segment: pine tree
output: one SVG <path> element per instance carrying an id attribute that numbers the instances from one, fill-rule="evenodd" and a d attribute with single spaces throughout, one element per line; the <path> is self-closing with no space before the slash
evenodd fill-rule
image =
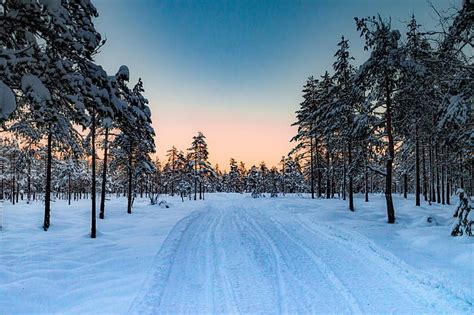
<path id="1" fill-rule="evenodd" d="M 353 149 L 354 125 L 355 107 L 360 98 L 358 91 L 353 88 L 353 82 L 354 70 L 350 63 L 353 58 L 349 54 L 349 48 L 348 41 L 343 36 L 338 44 L 339 48 L 335 55 L 336 61 L 333 66 L 335 72 L 333 76 L 335 83 L 335 100 L 330 114 L 333 137 L 339 137 L 346 149 L 342 149 L 343 154 L 347 153 L 347 163 L 349 182 L 348 193 L 349 191 L 349 209 L 354 212 L 353 189 Z M 344 161 L 344 184 L 343 193 L 345 198 L 345 188 L 346 164 Z"/>
<path id="2" fill-rule="evenodd" d="M 385 193 L 387 209 L 388 223 L 395 223 L 395 213 L 392 196 L 393 166 L 395 155 L 395 145 L 392 120 L 395 104 L 393 103 L 394 91 L 398 87 L 399 81 L 400 60 L 401 55 L 398 43 L 400 37 L 400 33 L 391 29 L 391 25 L 389 21 L 384 21 L 380 16 L 377 18 L 364 18 L 360 19 L 356 18 L 357 29 L 365 39 L 365 50 L 372 49 L 370 57 L 360 68 L 358 75 L 358 80 L 363 83 L 367 90 L 373 94 L 374 105 L 371 104 L 370 113 L 373 115 L 378 116 L 382 108 L 384 116 L 380 118 L 380 138 L 386 138 L 387 142 L 385 145 L 386 152 L 385 161 L 385 172 L 380 172 L 385 178 Z"/>
<path id="3" fill-rule="evenodd" d="M 206 139 L 202 132 L 198 132 L 198 134 L 193 137 L 193 141 L 190 148 L 189 147 L 190 158 L 194 171 L 194 200 L 197 200 L 198 183 L 199 185 L 199 199 L 203 199 L 203 185 L 204 177 L 206 173 L 210 169 L 210 165 L 208 161 L 208 157 L 209 155 L 207 147 Z"/>
<path id="4" fill-rule="evenodd" d="M 253 165 L 248 172 L 246 179 L 247 188 L 245 189 L 251 193 L 252 198 L 258 198 L 262 196 L 262 175 L 255 165 Z"/>

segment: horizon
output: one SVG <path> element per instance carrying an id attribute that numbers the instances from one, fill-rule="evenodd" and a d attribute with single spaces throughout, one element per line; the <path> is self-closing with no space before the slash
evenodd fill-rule
<path id="1" fill-rule="evenodd" d="M 413 13 L 421 25 L 428 28 L 436 26 L 436 17 L 428 1 L 386 1 L 364 0 L 347 4 L 342 1 L 245 1 L 216 3 L 211 1 L 187 2 L 169 2 L 142 0 L 133 2 L 123 1 L 98 0 L 94 2 L 100 14 L 94 22 L 98 30 L 107 41 L 96 59 L 112 75 L 124 62 L 130 67 L 130 85 L 143 78 L 146 97 L 149 101 L 156 135 L 157 158 L 166 162 L 166 153 L 173 145 L 186 152 L 196 132 L 202 131 L 208 142 L 210 163 L 228 171 L 230 157 L 243 162 L 249 167 L 264 161 L 269 167 L 278 165 L 282 156 L 286 156 L 293 146 L 290 140 L 297 133 L 297 128 L 291 126 L 302 98 L 301 90 L 307 78 L 312 75 L 318 77 L 326 71 L 332 72 L 333 57 L 342 34 L 348 39 L 355 66 L 360 65 L 366 55 L 353 18 L 380 14 L 385 18 L 391 17 L 392 23 L 404 36 L 406 22 Z M 438 10 L 445 10 L 452 6 L 451 1 L 431 1 Z"/>

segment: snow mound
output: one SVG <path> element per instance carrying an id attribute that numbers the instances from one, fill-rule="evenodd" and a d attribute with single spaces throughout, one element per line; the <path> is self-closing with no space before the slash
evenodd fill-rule
<path id="1" fill-rule="evenodd" d="M 414 221 L 411 226 L 414 227 L 423 227 L 436 226 L 440 225 L 440 221 L 436 216 L 430 215 L 426 215 Z"/>
<path id="2" fill-rule="evenodd" d="M 39 104 L 43 104 L 46 102 L 51 100 L 51 95 L 48 89 L 44 85 L 38 77 L 32 74 L 27 74 L 22 77 L 21 82 L 21 88 L 24 93 L 31 98 L 35 102 Z"/>

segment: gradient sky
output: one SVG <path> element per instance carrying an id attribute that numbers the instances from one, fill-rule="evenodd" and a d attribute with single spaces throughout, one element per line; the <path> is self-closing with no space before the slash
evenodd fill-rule
<path id="1" fill-rule="evenodd" d="M 217 1 L 94 0 L 100 15 L 95 22 L 97 28 L 108 40 L 95 60 L 113 75 L 122 63 L 129 66 L 133 85 L 141 76 L 153 115 L 153 124 L 157 133 L 157 155 L 163 160 L 167 150 L 173 145 L 184 150 L 190 146 L 192 136 L 201 131 L 207 136 L 211 163 L 218 163 L 222 169 L 227 169 L 230 157 L 244 161 L 248 167 L 263 160 L 269 165 L 276 165 L 282 156 L 287 154 L 292 146 L 289 141 L 297 130 L 290 126 L 301 101 L 301 88 L 309 75 L 319 76 L 326 70 L 332 70 L 333 56 L 341 35 L 347 36 L 356 65 L 364 61 L 363 42 L 355 28 L 354 18 L 378 14 L 392 17 L 392 25 L 405 34 L 404 24 L 413 12 L 424 27 L 436 26 L 436 17 L 428 2 L 423 0 L 345 0 L 280 1 L 276 0 L 254 1 Z M 461 1 L 432 0 L 437 9 L 444 10 Z"/>

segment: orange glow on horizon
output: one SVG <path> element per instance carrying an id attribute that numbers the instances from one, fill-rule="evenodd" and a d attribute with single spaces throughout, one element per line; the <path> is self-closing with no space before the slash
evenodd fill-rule
<path id="1" fill-rule="evenodd" d="M 190 113 L 179 113 L 167 111 L 160 112 L 158 109 L 153 116 L 153 126 L 156 132 L 155 142 L 158 156 L 163 164 L 166 160 L 166 152 L 174 145 L 179 150 L 186 151 L 190 146 L 193 137 L 199 130 L 206 136 L 209 152 L 209 159 L 212 165 L 218 164 L 221 171 L 228 170 L 230 157 L 243 162 L 247 168 L 253 165 L 257 165 L 264 160 L 268 167 L 277 166 L 282 156 L 287 154 L 295 144 L 288 141 L 296 134 L 296 127 L 290 127 L 293 117 L 268 117 L 269 115 L 256 114 L 251 116 L 240 113 L 208 112 L 201 112 L 194 110 Z"/>

